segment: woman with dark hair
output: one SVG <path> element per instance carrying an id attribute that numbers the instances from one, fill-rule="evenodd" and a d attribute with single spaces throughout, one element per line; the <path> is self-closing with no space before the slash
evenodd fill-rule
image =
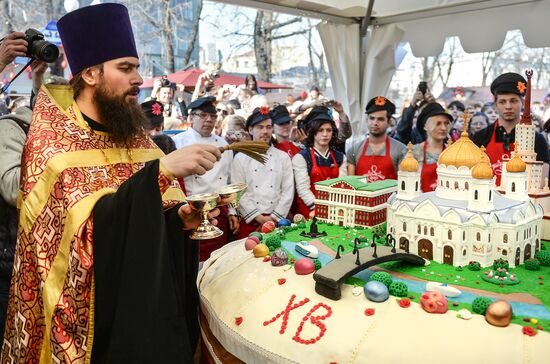
<path id="1" fill-rule="evenodd" d="M 292 160 L 297 193 L 297 212 L 308 218 L 313 210 L 316 196 L 315 182 L 322 181 L 346 175 L 346 160 L 345 155 L 335 149 L 338 135 L 338 131 L 330 113 L 328 108 L 321 106 L 312 108 L 305 120 L 307 127 L 307 136 L 304 142 L 306 148 L 294 156 Z"/>
<path id="2" fill-rule="evenodd" d="M 264 90 L 258 87 L 258 84 L 256 79 L 254 75 L 252 74 L 248 74 L 245 79 L 244 86 L 244 88 L 254 92 L 261 95 L 265 94 Z"/>

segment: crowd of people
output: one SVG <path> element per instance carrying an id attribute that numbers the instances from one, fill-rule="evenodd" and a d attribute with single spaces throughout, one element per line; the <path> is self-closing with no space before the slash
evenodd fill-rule
<path id="1" fill-rule="evenodd" d="M 190 362 L 199 342 L 198 299 L 195 282 L 200 263 L 229 241 L 247 236 L 267 222 L 276 223 L 299 214 L 307 218 L 315 216 L 316 182 L 347 175 L 365 176 L 369 182 L 396 178 L 399 165 L 410 147 L 421 168 L 422 192 L 436 189 L 438 155 L 452 142 L 464 136 L 485 147 L 498 181 L 502 162 L 514 149 L 515 127 L 519 122 L 527 80 L 517 73 L 503 73 L 490 84 L 493 98 L 483 105 L 466 106 L 457 100 L 443 106 L 427 89 L 419 88 L 397 118 L 395 102 L 382 95 L 371 98 L 365 107 L 367 134 L 352 136 L 352 125 L 340 101 L 326 99 L 316 86 L 297 98 L 289 94 L 285 103 L 271 104 L 253 74 L 246 77 L 241 85 L 215 87 L 216 72 L 202 73 L 191 96 L 163 77 L 156 79 L 150 97 L 140 105 L 137 100 L 143 80 L 138 72 L 139 63 L 127 9 L 121 4 L 104 4 L 72 11 L 57 22 L 73 79 L 43 82 L 47 65 L 38 61 L 32 64 L 33 84 L 30 100 L 15 99 L 9 103 L 9 114 L 0 117 L 0 315 L 3 334 L 2 361 L 70 361 L 92 359 L 97 362 Z M 229 183 L 246 183 L 247 189 L 236 209 L 219 200 L 219 207 L 208 216 L 224 233 L 221 237 L 199 242 L 189 239 L 188 232 L 200 224 L 200 214 L 185 203 L 185 196 L 216 192 Z M 0 71 L 16 57 L 25 55 L 27 45 L 20 32 L 8 35 L 0 45 Z M 220 152 L 220 147 L 247 140 L 267 142 L 266 163 L 261 163 L 243 153 Z M 549 155 L 545 122 L 539 122 L 535 145 L 537 160 L 543 162 L 548 173 Z M 469 123 L 463 122 L 466 109 L 473 115 Z M 92 27 L 98 21 L 103 27 Z"/>

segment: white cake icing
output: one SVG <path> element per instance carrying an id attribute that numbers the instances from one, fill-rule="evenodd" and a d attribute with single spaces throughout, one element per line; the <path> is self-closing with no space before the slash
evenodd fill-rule
<path id="1" fill-rule="evenodd" d="M 244 241 L 236 241 L 213 253 L 199 274 L 198 281 L 202 310 L 208 320 L 209 328 L 226 350 L 246 363 L 458 363 L 544 363 L 549 361 L 550 333 L 541 331 L 534 337 L 523 335 L 521 326 L 513 324 L 505 328 L 494 327 L 487 323 L 483 316 L 476 315 L 470 320 L 458 319 L 454 310 L 442 315 L 425 313 L 416 302 L 408 308 L 400 308 L 394 296 L 382 303 L 369 302 L 364 295 L 354 295 L 352 286 L 346 285 L 342 286 L 342 298 L 338 301 L 333 301 L 316 294 L 312 275 L 299 276 L 291 269 L 273 266 L 261 258 L 254 258 L 251 252 L 244 249 Z M 315 343 L 305 345 L 292 339 L 306 314 L 317 304 L 327 305 L 318 308 L 312 316 L 324 315 L 331 311 L 330 316 L 320 322 L 327 330 Z M 285 332 L 281 335 L 282 316 L 268 326 L 263 324 L 286 308 L 292 295 L 296 295 L 294 305 L 308 297 L 309 302 L 291 311 Z M 321 330 L 307 319 L 299 336 L 306 340 L 318 336 Z M 375 314 L 369 317 L 364 313 L 367 308 L 375 308 Z M 283 284 L 279 284 L 279 279 L 287 279 Z M 241 318 L 242 322 L 237 324 L 236 318 Z"/>

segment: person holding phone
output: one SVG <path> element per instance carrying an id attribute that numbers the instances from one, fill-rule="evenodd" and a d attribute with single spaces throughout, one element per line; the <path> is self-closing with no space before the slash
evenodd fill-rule
<path id="1" fill-rule="evenodd" d="M 394 139 L 387 136 L 387 131 L 391 117 L 395 112 L 395 105 L 389 100 L 382 96 L 377 96 L 369 101 L 366 107 L 366 113 L 368 116 L 367 124 L 369 133 L 367 137 L 363 140 L 350 146 L 347 151 L 346 155 L 348 163 L 347 169 L 348 175 L 363 175 L 368 177 L 368 182 L 389 179 L 397 179 L 397 173 L 398 165 L 404 157 L 404 151 L 407 149 L 405 145 Z"/>
<path id="2" fill-rule="evenodd" d="M 394 138 L 404 144 L 408 144 L 409 142 L 416 144 L 423 142 L 427 136 L 425 131 L 414 126 L 417 117 L 428 103 L 436 101 L 428 86 L 425 81 L 421 81 L 418 86 L 411 100 L 409 107 L 405 108 L 402 114 L 401 118 L 396 127 Z"/>

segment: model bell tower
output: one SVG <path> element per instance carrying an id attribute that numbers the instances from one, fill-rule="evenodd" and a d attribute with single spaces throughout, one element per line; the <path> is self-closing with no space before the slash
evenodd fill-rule
<path id="1" fill-rule="evenodd" d="M 412 154 L 412 144 L 408 143 L 408 152 L 406 156 L 399 165 L 398 175 L 397 198 L 405 200 L 412 200 L 421 194 L 419 164 Z"/>

